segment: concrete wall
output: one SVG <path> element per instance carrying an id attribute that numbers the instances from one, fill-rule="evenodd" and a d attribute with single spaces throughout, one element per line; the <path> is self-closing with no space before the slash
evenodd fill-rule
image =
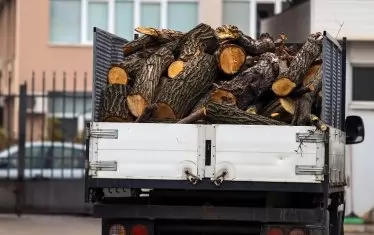
<path id="1" fill-rule="evenodd" d="M 306 2 L 295 7 L 287 10 L 275 16 L 261 21 L 261 28 L 262 32 L 267 32 L 271 35 L 277 35 L 282 32 L 286 34 L 288 38 L 288 42 L 303 42 L 311 32 L 310 27 L 310 2 Z"/>
<path id="2" fill-rule="evenodd" d="M 339 39 L 344 36 L 348 38 L 348 40 L 374 40 L 374 0 L 312 0 L 311 14 L 311 22 L 312 20 L 311 29 L 313 31 L 321 31 L 325 30 L 335 37 L 337 34 Z"/>

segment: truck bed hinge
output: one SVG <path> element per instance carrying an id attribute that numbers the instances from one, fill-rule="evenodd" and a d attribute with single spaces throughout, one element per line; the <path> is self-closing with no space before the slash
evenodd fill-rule
<path id="1" fill-rule="evenodd" d="M 95 138 L 112 139 L 118 139 L 118 130 L 116 129 L 91 129 L 88 134 L 90 135 L 88 136 Z"/>
<path id="2" fill-rule="evenodd" d="M 325 133 L 318 132 L 314 131 L 310 131 L 306 133 L 296 133 L 296 142 L 307 143 L 323 143 L 327 141 L 327 138 Z"/>
<path id="3" fill-rule="evenodd" d="M 321 167 L 313 165 L 296 165 L 295 170 L 296 175 L 325 175 L 326 173 L 326 167 Z"/>
<path id="4" fill-rule="evenodd" d="M 117 161 L 94 161 L 89 163 L 89 169 L 95 171 L 117 171 Z"/>

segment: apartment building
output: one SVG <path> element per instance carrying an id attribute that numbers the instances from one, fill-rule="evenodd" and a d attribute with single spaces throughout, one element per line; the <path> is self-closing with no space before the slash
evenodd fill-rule
<path id="1" fill-rule="evenodd" d="M 347 203 L 346 214 L 353 212 L 362 217 L 368 217 L 369 213 L 374 211 L 374 187 L 370 179 L 374 178 L 374 171 L 371 169 L 374 164 L 374 93 L 372 90 L 374 86 L 374 0 L 311 0 L 309 1 L 304 1 L 294 8 L 287 10 L 276 16 L 265 19 L 261 22 L 262 26 L 262 30 L 274 33 L 281 31 L 285 32 L 288 36 L 289 40 L 294 42 L 305 40 L 307 34 L 313 32 L 326 30 L 331 35 L 340 40 L 345 36 L 348 41 L 347 45 L 346 96 L 346 111 L 347 115 L 359 115 L 364 119 L 366 134 L 364 143 L 353 146 L 347 146 L 346 153 L 349 157 L 347 162 L 348 178 L 349 185 L 347 193 Z"/>

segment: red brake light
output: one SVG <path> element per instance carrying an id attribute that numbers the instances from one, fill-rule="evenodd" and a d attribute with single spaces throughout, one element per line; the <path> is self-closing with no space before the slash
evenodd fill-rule
<path id="1" fill-rule="evenodd" d="M 267 235 L 283 235 L 283 233 L 281 229 L 277 228 L 269 228 L 267 232 Z"/>
<path id="2" fill-rule="evenodd" d="M 143 225 L 138 224 L 134 226 L 133 226 L 131 230 L 131 233 L 129 234 L 134 235 L 147 235 L 149 234 L 148 231 L 147 227 Z"/>

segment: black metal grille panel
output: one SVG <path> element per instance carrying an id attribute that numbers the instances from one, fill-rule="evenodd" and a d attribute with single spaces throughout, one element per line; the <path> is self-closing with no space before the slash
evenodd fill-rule
<path id="1" fill-rule="evenodd" d="M 322 117 L 322 121 L 331 126 L 340 129 L 342 126 L 342 120 L 341 116 L 342 110 L 346 107 L 342 107 L 344 97 L 343 94 L 343 81 L 344 81 L 342 68 L 343 62 L 342 64 L 343 53 L 342 49 L 339 43 L 324 31 L 323 48 L 323 90 Z"/>
<path id="2" fill-rule="evenodd" d="M 94 28 L 93 61 L 93 102 L 95 106 L 92 112 L 92 116 L 94 121 L 99 121 L 99 113 L 101 94 L 102 90 L 106 84 L 107 76 L 107 72 L 110 67 L 112 63 L 118 63 L 122 61 L 124 57 L 123 52 L 123 45 L 128 41 L 98 28 Z"/>

